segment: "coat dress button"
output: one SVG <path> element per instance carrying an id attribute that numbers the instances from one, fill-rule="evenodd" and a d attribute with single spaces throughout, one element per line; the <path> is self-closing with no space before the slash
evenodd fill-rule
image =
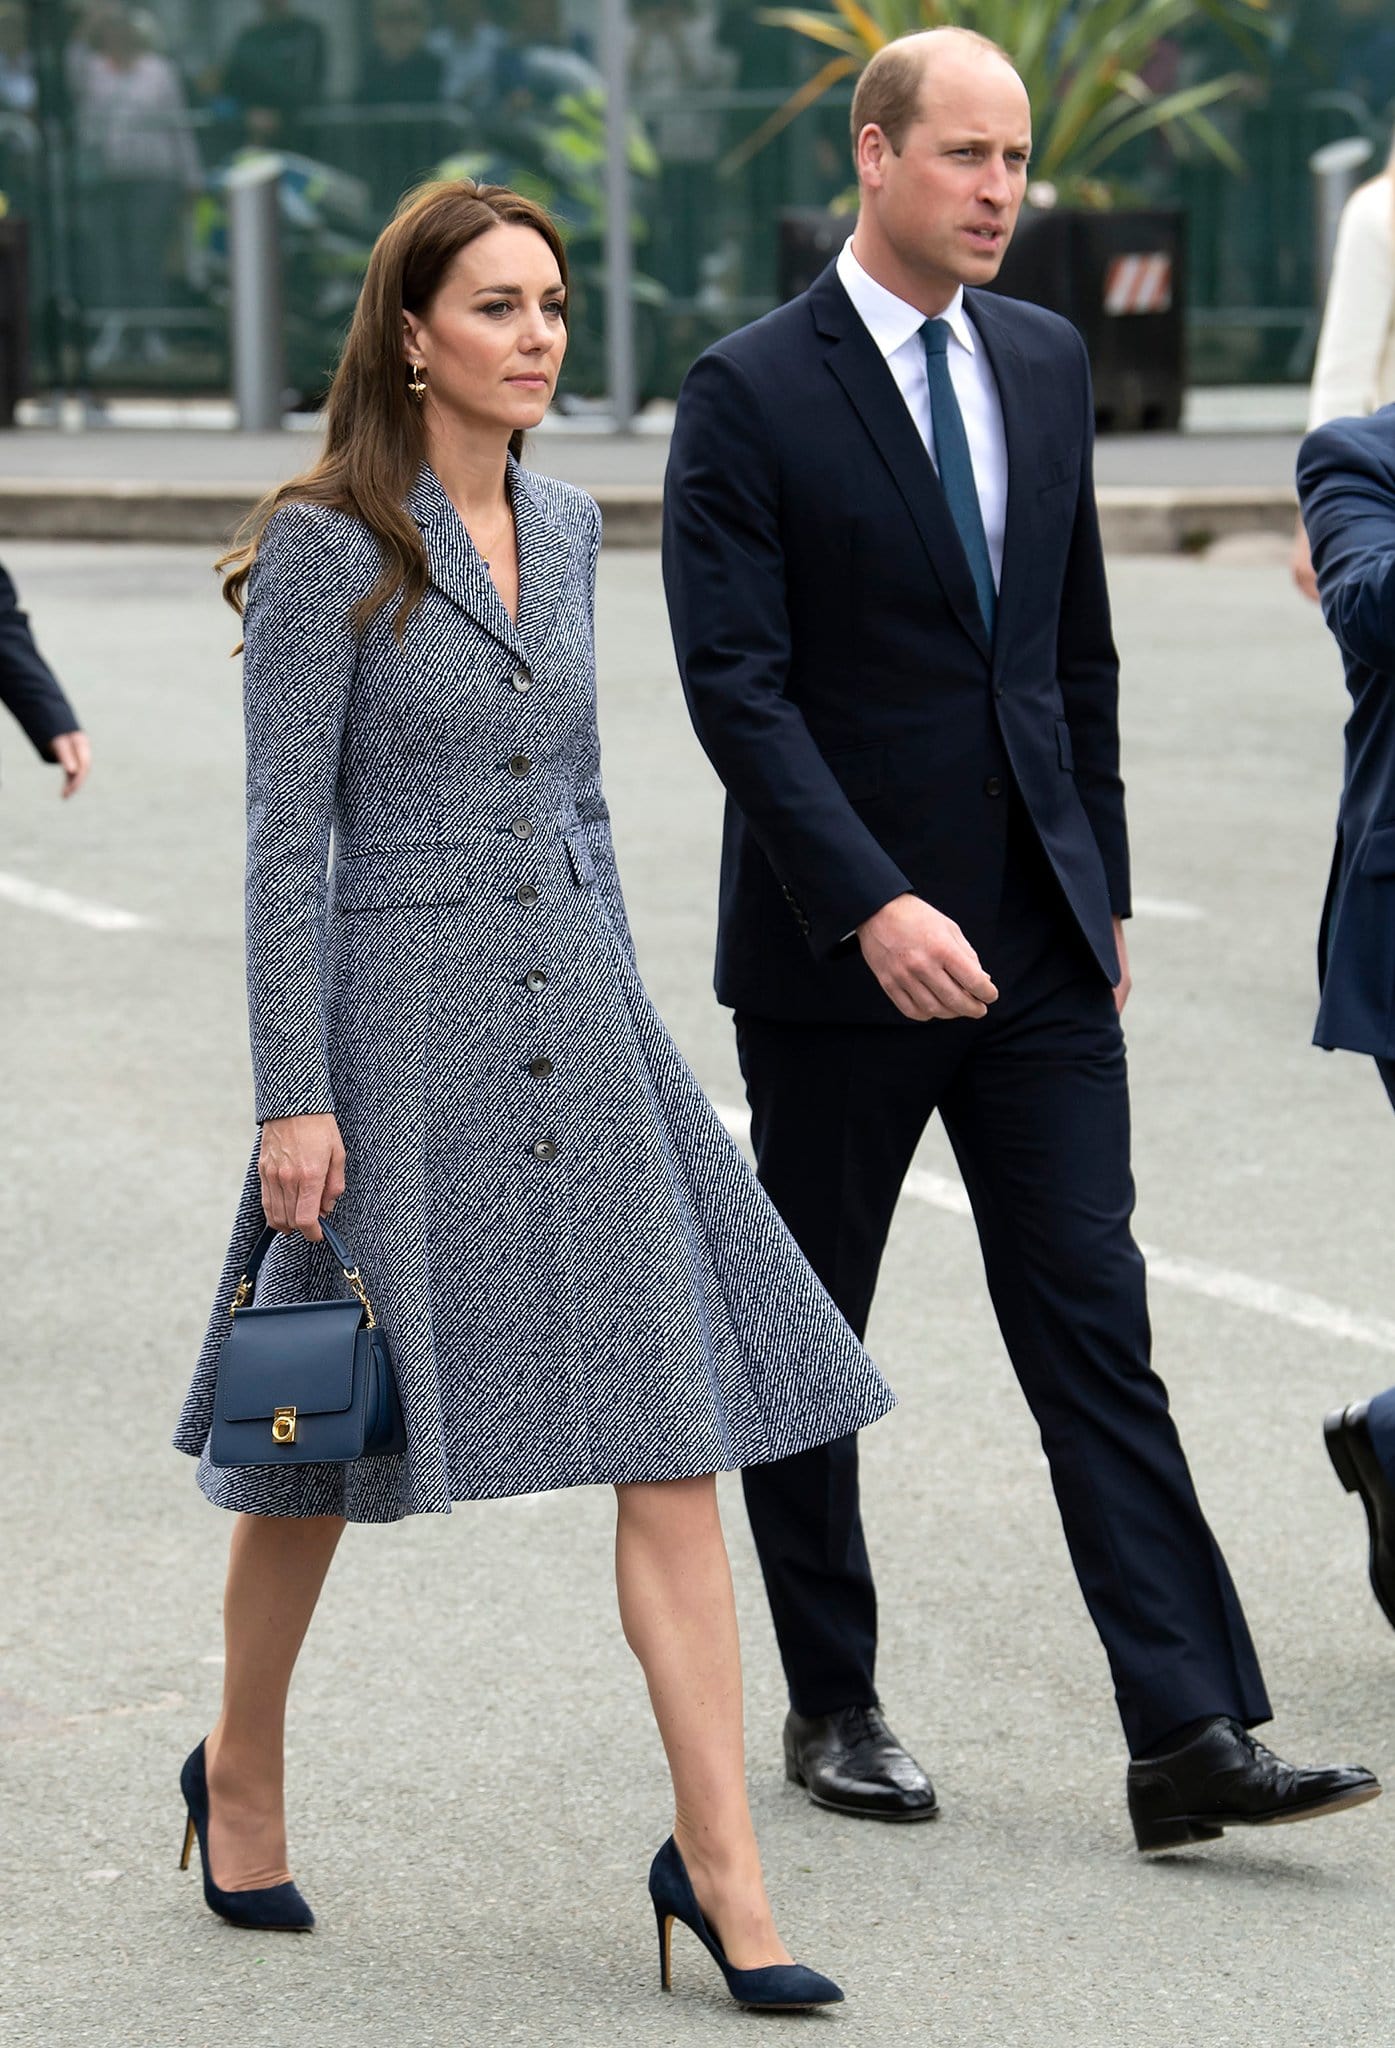
<path id="1" fill-rule="evenodd" d="M 552 1139 L 542 1138 L 535 1141 L 531 1147 L 532 1155 L 540 1161 L 549 1162 L 556 1159 L 558 1155 L 558 1146 Z"/>
<path id="2" fill-rule="evenodd" d="M 523 754 L 518 754 L 511 758 L 509 765 L 511 774 L 518 779 L 526 778 L 532 771 L 533 764 L 531 758 Z"/>
<path id="3" fill-rule="evenodd" d="M 533 1079 L 541 1081 L 551 1078 L 554 1072 L 554 1065 L 550 1058 L 543 1056 L 537 1056 L 529 1061 L 527 1071 Z"/>
<path id="4" fill-rule="evenodd" d="M 1000 777 L 990 776 L 985 781 L 983 787 L 984 794 L 990 798 L 998 798 L 1002 793 L 1003 785 Z"/>
<path id="5" fill-rule="evenodd" d="M 512 674 L 511 679 L 514 689 L 521 694 L 531 689 L 533 680 L 526 667 L 520 665 Z"/>
<path id="6" fill-rule="evenodd" d="M 527 883 L 519 885 L 515 892 L 515 899 L 521 906 L 530 907 L 537 904 L 540 900 L 539 893 L 536 887 Z"/>
<path id="7" fill-rule="evenodd" d="M 529 970 L 525 977 L 525 984 L 529 991 L 537 993 L 545 989 L 549 984 L 549 976 L 541 969 Z"/>
<path id="8" fill-rule="evenodd" d="M 531 839 L 534 833 L 533 823 L 528 818 L 516 818 L 510 828 L 514 838 L 524 841 Z"/>

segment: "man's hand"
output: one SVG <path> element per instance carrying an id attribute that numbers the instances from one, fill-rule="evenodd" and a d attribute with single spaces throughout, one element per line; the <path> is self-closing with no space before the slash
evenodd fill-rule
<path id="1" fill-rule="evenodd" d="M 264 1210 L 268 1224 L 279 1231 L 297 1230 L 310 1241 L 321 1241 L 320 1216 L 331 1213 L 345 1186 L 345 1151 L 336 1119 L 332 1114 L 310 1114 L 268 1120 L 262 1125 L 259 1158 L 259 1172 Z"/>
<path id="2" fill-rule="evenodd" d="M 1296 525 L 1290 560 L 1291 573 L 1295 584 L 1301 593 L 1313 603 L 1319 603 L 1319 592 L 1312 562 L 1310 545 L 1301 516 Z"/>
<path id="3" fill-rule="evenodd" d="M 64 780 L 61 792 L 62 798 L 67 799 L 78 791 L 86 779 L 90 769 L 91 753 L 90 743 L 86 734 L 79 730 L 55 736 L 49 743 L 53 758 L 64 771 Z"/>
<path id="4" fill-rule="evenodd" d="M 1120 979 L 1114 991 L 1117 1012 L 1121 1017 L 1133 986 L 1123 920 L 1115 916 L 1112 921 L 1120 968 Z"/>
<path id="5" fill-rule="evenodd" d="M 981 1018 L 999 993 L 958 926 L 918 896 L 903 893 L 857 927 L 862 954 L 886 995 L 906 1017 L 924 1021 L 958 1018 Z"/>

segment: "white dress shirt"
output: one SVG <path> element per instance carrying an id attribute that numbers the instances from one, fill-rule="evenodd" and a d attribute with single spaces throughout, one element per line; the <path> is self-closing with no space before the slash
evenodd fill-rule
<path id="1" fill-rule="evenodd" d="M 963 419 L 995 586 L 1001 585 L 1008 484 L 1007 446 L 999 394 L 988 357 L 965 312 L 962 286 L 942 314 L 952 333 L 947 358 L 952 383 Z M 920 331 L 927 316 L 873 280 L 856 258 L 850 237 L 836 260 L 838 276 L 894 377 L 915 426 L 933 462 L 931 407 L 924 343 Z"/>

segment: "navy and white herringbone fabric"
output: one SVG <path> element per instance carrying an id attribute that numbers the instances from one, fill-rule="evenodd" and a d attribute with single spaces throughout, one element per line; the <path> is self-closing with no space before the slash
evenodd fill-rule
<path id="1" fill-rule="evenodd" d="M 356 645 L 348 615 L 377 577 L 377 543 L 351 516 L 300 503 L 270 521 L 249 589 L 244 665 L 248 758 L 247 936 L 252 1044 L 258 1118 L 334 1110 L 347 1147 L 348 1187 L 334 1215 L 369 1281 L 399 1368 L 408 1452 L 345 1466 L 215 1469 L 204 1455 L 228 1302 L 263 1219 L 253 1157 L 207 1336 L 174 1441 L 197 1456 L 203 1491 L 228 1509 L 384 1521 L 466 1500 L 588 1483 L 673 1479 L 780 1458 L 866 1425 L 893 1405 L 889 1391 L 813 1275 L 664 1030 L 635 970 L 599 775 L 592 617 L 600 515 L 585 493 L 510 466 L 521 575 L 516 627 L 441 486 L 427 469 L 409 501 L 427 545 L 433 583 L 397 644 L 388 606 Z M 340 1291 L 327 1251 L 283 1235 L 265 1261 L 258 1301 L 310 1299 Z"/>

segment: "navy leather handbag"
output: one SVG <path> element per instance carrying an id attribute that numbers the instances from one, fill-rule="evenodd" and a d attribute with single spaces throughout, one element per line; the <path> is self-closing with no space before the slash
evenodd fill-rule
<path id="1" fill-rule="evenodd" d="M 404 1451 L 405 1435 L 392 1360 L 356 1264 L 327 1220 L 320 1218 L 324 1238 L 342 1268 L 355 1298 L 261 1307 L 251 1305 L 257 1274 L 277 1233 L 268 1226 L 256 1244 L 230 1306 L 232 1323 L 219 1354 L 209 1457 L 219 1467 L 341 1462 Z"/>

